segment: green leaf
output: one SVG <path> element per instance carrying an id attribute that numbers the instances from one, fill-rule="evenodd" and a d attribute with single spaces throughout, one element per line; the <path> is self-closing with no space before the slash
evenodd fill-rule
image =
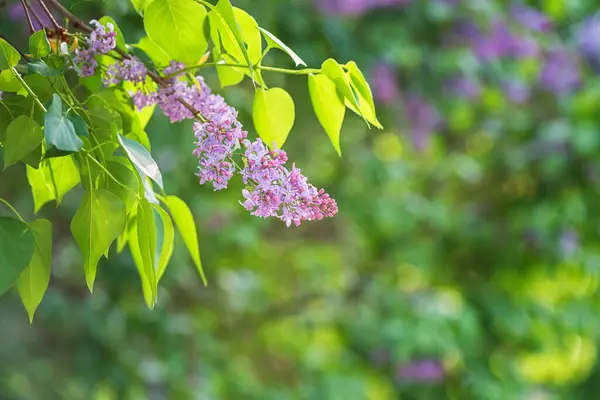
<path id="1" fill-rule="evenodd" d="M 144 281 L 150 290 L 151 308 L 156 304 L 157 292 L 157 265 L 158 259 L 156 256 L 156 241 L 157 235 L 154 214 L 153 210 L 150 204 L 147 200 L 143 199 L 138 205 L 136 217 L 137 247 L 139 250 L 139 257 L 138 262 L 142 262 L 138 267 L 144 286 Z M 136 241 L 136 237 L 132 235 L 129 240 L 130 244 Z"/>
<path id="2" fill-rule="evenodd" d="M 143 15 L 145 8 L 149 5 L 152 0 L 131 0 L 131 2 L 136 11 L 141 15 Z"/>
<path id="3" fill-rule="evenodd" d="M 121 135 L 118 135 L 119 141 L 124 149 L 129 158 L 138 169 L 144 175 L 148 177 L 158 184 L 163 189 L 163 182 L 161 173 L 156 163 L 149 152 L 139 143 L 133 140 L 127 138 Z"/>
<path id="4" fill-rule="evenodd" d="M 80 173 L 72 157 L 70 156 L 47 159 L 43 160 L 39 168 L 35 169 L 30 167 L 27 168 L 27 178 L 32 190 L 34 205 L 34 212 L 37 213 L 42 206 L 48 202 L 56 199 L 59 206 L 63 197 L 80 182 Z"/>
<path id="5" fill-rule="evenodd" d="M 25 115 L 21 115 L 9 124 L 6 130 L 6 137 L 4 143 L 4 168 L 11 166 L 35 150 L 41 145 L 43 138 L 41 127 L 34 121 Z"/>
<path id="6" fill-rule="evenodd" d="M 116 33 L 117 33 L 116 38 L 116 47 L 120 49 L 125 52 L 127 52 L 127 48 L 124 36 L 123 36 L 122 32 L 117 24 L 114 19 L 108 16 L 102 16 L 98 22 L 108 28 L 108 24 L 112 24 Z"/>
<path id="7" fill-rule="evenodd" d="M 51 267 L 52 253 L 52 226 L 49 220 L 39 219 L 29 224 L 35 240 L 35 246 L 32 258 L 28 266 L 21 274 L 17 282 L 17 287 L 23 304 L 28 312 L 30 323 L 32 322 L 35 311 L 41 302 L 49 283 Z"/>
<path id="8" fill-rule="evenodd" d="M 147 36 L 140 38 L 139 42 L 133 47 L 140 49 L 147 54 L 150 59 L 157 65 L 165 66 L 169 64 L 171 57 L 167 53 L 148 37 Z"/>
<path id="9" fill-rule="evenodd" d="M 13 47 L 4 39 L 0 38 L 0 70 L 5 70 L 10 69 L 17 65 L 21 57 L 18 51 Z"/>
<path id="10" fill-rule="evenodd" d="M 302 65 L 306 67 L 307 65 L 293 50 L 286 45 L 278 38 L 273 34 L 265 29 L 259 27 L 260 32 L 262 32 L 265 37 L 266 41 L 267 41 L 268 47 L 277 48 L 285 52 L 291 57 L 294 62 L 296 66 Z"/>
<path id="11" fill-rule="evenodd" d="M 81 116 L 71 112 L 69 112 L 67 116 L 67 117 L 71 122 L 72 123 L 76 133 L 78 136 L 89 137 L 89 133 L 87 125 L 85 121 Z"/>
<path id="12" fill-rule="evenodd" d="M 0 100 L 0 143 L 3 143 L 5 141 L 6 133 L 7 128 L 13 120 L 12 114 L 10 110 L 6 104 Z"/>
<path id="13" fill-rule="evenodd" d="M 354 61 L 350 61 L 346 65 L 348 71 L 347 74 L 351 85 L 358 97 L 360 109 L 356 114 L 364 116 L 367 120 L 369 122 L 380 129 L 383 128 L 377 118 L 373 97 L 370 87 L 364 76 Z"/>
<path id="14" fill-rule="evenodd" d="M 134 171 L 119 162 L 109 161 L 106 167 L 113 177 L 117 179 L 122 184 L 131 189 L 135 193 L 139 193 L 139 181 Z M 135 196 L 132 193 L 116 183 L 113 179 L 108 179 L 107 188 L 109 190 L 122 200 L 125 205 L 127 215 L 136 206 L 137 200 Z"/>
<path id="15" fill-rule="evenodd" d="M 6 92 L 19 92 L 22 88 L 20 83 L 11 70 L 4 70 L 0 72 L 0 90 Z"/>
<path id="16" fill-rule="evenodd" d="M 18 220 L 5 217 L 0 217 L 0 295 L 6 292 L 18 279 L 21 274 L 29 264 L 32 258 L 35 244 L 34 235 L 28 225 Z"/>
<path id="17" fill-rule="evenodd" d="M 343 102 L 337 92 L 335 83 L 325 75 L 316 75 L 310 74 L 308 77 L 309 91 L 313 108 L 318 119 L 331 141 L 339 156 L 341 156 L 340 141 L 340 133 L 345 113 L 345 107 Z"/>
<path id="18" fill-rule="evenodd" d="M 195 265 L 205 286 L 207 283 L 206 278 L 202 267 L 197 234 L 193 216 L 189 208 L 183 200 L 175 196 L 168 196 L 166 199 L 166 203 L 179 233 L 180 233 Z"/>
<path id="19" fill-rule="evenodd" d="M 30 74 L 36 73 L 42 76 L 47 77 L 59 76 L 65 71 L 63 69 L 52 67 L 42 60 L 36 60 L 28 62 L 28 70 Z"/>
<path id="20" fill-rule="evenodd" d="M 274 142 L 276 143 L 275 147 L 281 148 L 285 142 L 293 126 L 295 118 L 295 109 L 293 100 L 289 93 L 280 88 L 272 88 L 267 91 L 260 89 L 255 92 L 255 97 L 253 105 L 253 119 L 255 127 L 260 136 L 268 145 L 272 147 Z"/>
<path id="21" fill-rule="evenodd" d="M 72 122 L 67 117 L 66 112 L 63 112 L 62 102 L 59 96 L 55 92 L 52 102 L 48 108 L 47 112 L 44 118 L 45 123 L 44 134 L 46 141 L 47 149 L 54 147 L 60 150 L 67 151 L 76 152 L 82 149 L 83 145 L 83 141 L 77 136 Z"/>
<path id="22" fill-rule="evenodd" d="M 159 281 L 164 273 L 172 255 L 174 247 L 174 231 L 173 222 L 167 212 L 157 205 L 152 205 L 157 234 L 156 243 L 156 260 L 158 260 L 157 281 Z"/>
<path id="23" fill-rule="evenodd" d="M 203 26 L 207 13 L 203 6 L 193 1 L 187 0 L 154 0 L 146 8 L 144 14 L 144 27 L 149 38 L 163 50 L 173 59 L 177 60 L 189 65 L 198 61 L 206 51 L 208 47 L 208 42 L 203 31 Z"/>
<path id="24" fill-rule="evenodd" d="M 358 101 L 353 91 L 349 81 L 343 69 L 336 60 L 330 58 L 322 63 L 322 73 L 330 78 L 334 82 L 337 89 L 340 94 L 346 99 L 358 110 L 360 110 L 360 105 L 359 107 Z"/>
<path id="25" fill-rule="evenodd" d="M 244 37 L 242 32 L 236 21 L 236 16 L 233 8 L 229 0 L 220 0 L 212 10 L 209 15 L 209 19 L 211 26 L 211 35 L 213 35 L 213 41 L 219 49 L 219 40 L 215 40 L 213 33 L 215 28 L 220 37 L 220 41 L 225 49 L 234 55 L 241 53 L 240 62 L 243 60 L 249 69 L 248 72 L 250 77 L 254 82 L 254 75 L 253 64 L 248 51 L 244 43 Z M 252 42 L 256 41 L 253 39 L 248 39 Z"/>
<path id="26" fill-rule="evenodd" d="M 244 73 L 235 68 L 226 66 L 222 67 L 216 66 L 216 69 L 221 86 L 222 87 L 232 86 L 238 84 L 242 81 L 244 77 Z M 227 59 L 227 55 L 223 54 L 220 55 L 216 47 L 213 50 L 213 57 L 216 63 L 225 63 L 229 64 L 231 63 L 235 63 L 235 60 Z"/>
<path id="27" fill-rule="evenodd" d="M 46 34 L 45 30 L 42 29 L 33 33 L 29 39 L 29 51 L 35 59 L 40 59 L 47 56 L 51 53 L 51 47 Z"/>
<path id="28" fill-rule="evenodd" d="M 125 206 L 117 196 L 107 190 L 101 189 L 96 191 L 86 191 L 81 203 L 71 223 L 71 232 L 84 256 L 84 265 L 86 281 L 89 289 L 92 293 L 96 274 L 97 264 L 102 255 L 107 251 L 112 243 L 123 231 L 125 227 L 126 215 Z"/>

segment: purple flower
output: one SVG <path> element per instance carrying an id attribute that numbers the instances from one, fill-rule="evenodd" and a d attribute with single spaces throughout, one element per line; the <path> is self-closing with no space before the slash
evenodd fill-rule
<path id="1" fill-rule="evenodd" d="M 461 76 L 463 77 L 458 77 L 451 80 L 447 83 L 446 88 L 450 93 L 469 100 L 475 100 L 480 97 L 481 88 L 478 81 L 471 77 L 465 76 Z"/>
<path id="2" fill-rule="evenodd" d="M 489 35 L 478 35 L 471 39 L 471 46 L 477 57 L 483 61 L 493 61 L 500 58 L 509 57 L 514 57 L 518 58 L 536 56 L 539 52 L 539 45 L 533 38 L 517 36 L 511 32 L 505 21 L 498 20 L 493 23 L 491 31 Z"/>
<path id="3" fill-rule="evenodd" d="M 418 151 L 423 151 L 426 147 L 432 132 L 438 127 L 441 122 L 441 118 L 438 112 L 431 103 L 417 96 L 412 96 L 406 103 L 406 115 L 409 120 L 409 128 L 414 148 Z"/>
<path id="4" fill-rule="evenodd" d="M 506 95 L 513 103 L 520 104 L 525 103 L 529 99 L 531 92 L 530 87 L 523 83 L 517 80 L 506 80 L 503 84 L 504 91 Z"/>
<path id="5" fill-rule="evenodd" d="M 600 15 L 596 14 L 583 22 L 578 29 L 576 37 L 578 46 L 583 55 L 596 71 L 600 72 Z"/>
<path id="6" fill-rule="evenodd" d="M 135 83 L 141 83 L 146 79 L 147 71 L 146 66 L 138 59 L 134 57 L 130 59 L 125 59 L 121 61 L 117 61 L 109 67 L 102 82 L 107 86 L 113 84 L 117 84 L 121 81 L 129 81 Z"/>
<path id="7" fill-rule="evenodd" d="M 540 84 L 548 90 L 557 93 L 563 93 L 570 92 L 578 88 L 581 82 L 579 68 L 573 55 L 568 53 L 566 49 L 562 48 L 553 50 L 547 53 L 545 59 L 545 63 L 539 78 Z"/>
<path id="8" fill-rule="evenodd" d="M 422 381 L 429 382 L 440 381 L 445 378 L 445 371 L 443 366 L 438 360 L 432 359 L 422 359 L 424 360 L 419 360 L 400 366 L 397 371 L 397 379 L 404 381 Z"/>
<path id="9" fill-rule="evenodd" d="M 533 31 L 540 32 L 549 32 L 553 27 L 552 22 L 541 12 L 532 8 L 519 4 L 514 4 L 510 9 L 512 17 L 520 24 Z"/>
<path id="10" fill-rule="evenodd" d="M 398 84 L 395 71 L 388 63 L 380 62 L 373 69 L 372 74 L 373 90 L 375 99 L 384 104 L 389 105 L 398 101 L 400 97 L 398 89 Z"/>
<path id="11" fill-rule="evenodd" d="M 86 39 L 87 48 L 83 49 L 77 49 L 73 62 L 79 66 L 81 77 L 88 77 L 94 75 L 98 64 L 96 58 L 95 58 L 97 54 L 107 54 L 116 47 L 116 32 L 114 31 L 114 27 L 111 23 L 107 23 L 108 30 L 101 24 L 97 21 L 93 20 L 89 22 L 96 28 L 90 33 L 90 37 Z"/>

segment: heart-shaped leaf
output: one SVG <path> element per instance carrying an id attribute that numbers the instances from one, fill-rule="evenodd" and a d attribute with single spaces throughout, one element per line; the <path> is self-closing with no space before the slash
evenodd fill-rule
<path id="1" fill-rule="evenodd" d="M 282 147 L 286 140 L 293 126 L 295 118 L 295 109 L 293 100 L 289 93 L 280 88 L 272 88 L 267 91 L 260 89 L 255 92 L 255 97 L 253 107 L 253 119 L 255 127 L 261 138 L 270 146 Z"/>
<path id="2" fill-rule="evenodd" d="M 29 264 L 33 255 L 35 243 L 34 235 L 28 225 L 16 219 L 4 217 L 0 217 L 0 295 L 6 292 L 18 279 L 21 274 Z"/>

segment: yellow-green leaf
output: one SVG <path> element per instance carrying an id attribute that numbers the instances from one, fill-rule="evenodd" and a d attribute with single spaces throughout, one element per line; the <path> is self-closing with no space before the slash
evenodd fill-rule
<path id="1" fill-rule="evenodd" d="M 255 127 L 260 136 L 269 146 L 273 147 L 274 142 L 276 147 L 281 148 L 285 142 L 293 126 L 295 118 L 295 109 L 293 100 L 289 93 L 280 88 L 272 88 L 267 91 L 260 89 L 255 92 L 255 97 L 253 105 L 253 119 Z"/>
<path id="2" fill-rule="evenodd" d="M 336 85 L 328 76 L 322 75 L 314 75 L 310 74 L 308 78 L 309 90 L 313 108 L 318 119 L 331 141 L 338 154 L 341 155 L 340 140 L 340 133 L 345 114 L 345 106 L 336 89 Z"/>

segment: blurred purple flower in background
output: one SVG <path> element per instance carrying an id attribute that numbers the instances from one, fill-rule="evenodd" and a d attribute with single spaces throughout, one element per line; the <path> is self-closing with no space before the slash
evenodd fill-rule
<path id="1" fill-rule="evenodd" d="M 387 62 L 380 62 L 373 68 L 371 80 L 375 99 L 385 105 L 390 105 L 398 101 L 400 97 L 396 72 Z"/>
<path id="2" fill-rule="evenodd" d="M 358 15 L 366 12 L 372 9 L 395 6 L 402 6 L 411 3 L 413 0 L 316 0 L 316 4 L 317 8 L 324 12 L 333 14 L 346 15 Z"/>
<path id="3" fill-rule="evenodd" d="M 559 48 L 548 52 L 545 58 L 545 62 L 539 80 L 541 85 L 550 91 L 558 94 L 570 92 L 579 87 L 580 83 L 580 71 L 575 57 L 564 48 Z"/>
<path id="4" fill-rule="evenodd" d="M 471 47 L 476 56 L 482 61 L 493 61 L 500 58 L 509 57 L 521 58 L 526 57 L 532 57 L 538 55 L 540 49 L 538 44 L 533 38 L 518 36 L 511 32 L 507 23 L 501 20 L 497 20 L 492 25 L 491 32 L 488 34 L 479 33 L 471 37 Z"/>
<path id="5" fill-rule="evenodd" d="M 580 26 L 576 35 L 577 44 L 581 52 L 585 58 L 597 72 L 600 72 L 600 14 L 595 14 L 595 15 L 585 20 Z"/>
<path id="6" fill-rule="evenodd" d="M 445 377 L 445 371 L 443 366 L 439 360 L 433 359 L 422 359 L 424 360 L 419 360 L 408 363 L 399 367 L 397 371 L 397 379 L 402 381 L 425 382 L 435 382 L 443 380 Z"/>
<path id="7" fill-rule="evenodd" d="M 549 32 L 553 27 L 552 22 L 541 12 L 532 8 L 519 4 L 514 4 L 510 9 L 511 15 L 518 23 L 531 30 L 537 32 Z"/>
<path id="8" fill-rule="evenodd" d="M 439 113 L 431 103 L 424 99 L 415 95 L 409 98 L 405 105 L 405 112 L 408 123 L 410 135 L 415 150 L 419 151 L 423 151 L 427 146 L 431 133 L 437 129 L 442 121 Z"/>
<path id="9" fill-rule="evenodd" d="M 575 230 L 571 228 L 572 229 L 565 230 L 562 234 L 560 238 L 560 244 L 559 244 L 561 251 L 564 256 L 569 256 L 576 252 L 579 247 L 579 235 Z"/>
<path id="10" fill-rule="evenodd" d="M 26 15 L 22 5 L 20 2 L 14 2 L 7 6 L 7 14 L 10 20 L 14 22 L 21 21 L 26 21 Z M 29 4 L 38 16 L 44 25 L 50 26 L 51 22 L 48 16 L 45 12 L 37 2 L 33 1 L 34 2 L 29 2 Z M 33 26 L 35 30 L 39 30 L 44 28 L 38 24 L 35 18 L 31 15 Z M 25 23 L 23 28 L 28 29 L 28 27 Z"/>
<path id="11" fill-rule="evenodd" d="M 518 80 L 510 79 L 503 82 L 502 87 L 503 85 L 504 92 L 510 101 L 516 104 L 521 104 L 526 102 L 530 98 L 531 92 L 531 87 Z"/>
<path id="12" fill-rule="evenodd" d="M 451 95 L 455 95 L 468 100 L 475 100 L 479 98 L 481 91 L 481 87 L 478 81 L 474 78 L 466 76 L 461 76 L 449 80 L 446 84 L 446 89 Z"/>

